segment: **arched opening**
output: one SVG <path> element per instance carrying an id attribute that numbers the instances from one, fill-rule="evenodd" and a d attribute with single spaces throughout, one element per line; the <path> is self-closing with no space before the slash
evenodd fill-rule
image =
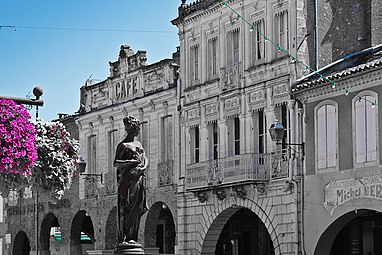
<path id="1" fill-rule="evenodd" d="M 220 234 L 217 244 L 215 252 L 216 255 L 230 254 L 245 255 L 255 254 L 270 255 L 274 255 L 274 248 L 271 239 L 265 226 L 255 213 L 246 208 L 242 208 L 233 215 L 224 226 Z"/>
<path id="2" fill-rule="evenodd" d="M 30 253 L 31 248 L 30 246 L 30 242 L 25 232 L 21 231 L 19 232 L 18 232 L 15 238 L 13 248 L 13 255 L 29 255 Z"/>
<path id="3" fill-rule="evenodd" d="M 48 213 L 44 218 L 41 224 L 40 239 L 40 254 L 45 255 L 43 254 L 58 255 L 60 254 L 61 235 L 60 226 L 57 218 L 54 214 L 50 213 Z"/>
<path id="4" fill-rule="evenodd" d="M 94 250 L 94 229 L 92 221 L 85 211 L 82 210 L 77 213 L 73 219 L 71 228 L 70 245 L 71 254 L 80 254 L 85 253 L 89 250 Z"/>
<path id="5" fill-rule="evenodd" d="M 357 254 L 361 255 L 378 254 L 382 253 L 382 244 L 380 241 L 382 238 L 382 213 L 371 210 L 355 210 L 342 216 L 330 225 L 325 231 L 320 238 L 314 253 L 316 255 L 321 255 L 328 254 L 332 255 L 339 254 L 346 255 Z"/>
<path id="6" fill-rule="evenodd" d="M 116 244 L 117 236 L 117 207 L 114 207 L 110 212 L 107 219 L 106 223 L 105 232 L 105 249 L 110 250 L 114 249 Z"/>
<path id="7" fill-rule="evenodd" d="M 151 206 L 147 216 L 145 227 L 145 247 L 149 250 L 150 248 L 157 251 L 161 254 L 165 253 L 168 254 L 175 254 L 175 225 L 173 217 L 170 209 L 165 203 L 161 202 L 157 202 Z"/>

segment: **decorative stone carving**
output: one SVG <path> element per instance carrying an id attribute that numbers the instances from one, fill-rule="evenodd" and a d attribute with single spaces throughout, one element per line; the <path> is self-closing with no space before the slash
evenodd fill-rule
<path id="1" fill-rule="evenodd" d="M 234 190 L 234 194 L 237 198 L 238 197 L 242 199 L 245 199 L 247 193 L 246 192 L 245 188 L 243 187 L 235 187 Z"/>
<path id="2" fill-rule="evenodd" d="M 169 159 L 158 163 L 157 168 L 158 168 L 159 182 L 159 186 L 168 185 L 168 184 L 172 184 L 173 168 L 173 160 Z"/>
<path id="3" fill-rule="evenodd" d="M 258 183 L 256 186 L 256 188 L 259 194 L 264 194 L 266 191 L 266 187 L 264 183 Z"/>
<path id="4" fill-rule="evenodd" d="M 230 98 L 225 100 L 224 103 L 224 111 L 225 117 L 229 117 L 235 115 L 240 114 L 240 100 L 239 96 L 235 96 L 237 97 Z"/>
<path id="5" fill-rule="evenodd" d="M 205 120 L 208 122 L 214 121 L 219 119 L 219 108 L 218 103 L 214 103 L 205 106 Z"/>
<path id="6" fill-rule="evenodd" d="M 197 192 L 196 191 L 195 196 L 197 196 L 199 202 L 202 203 L 206 202 L 208 199 L 208 194 L 204 191 L 199 191 L 201 192 Z"/>
<path id="7" fill-rule="evenodd" d="M 249 104 L 250 108 L 249 106 L 250 111 L 254 111 L 260 108 L 261 108 L 265 107 L 266 103 L 265 95 L 265 91 L 264 90 L 261 90 L 257 91 L 251 92 L 248 98 Z"/>
<path id="8" fill-rule="evenodd" d="M 270 158 L 271 158 L 271 177 L 274 179 L 280 178 L 284 178 L 288 176 L 289 162 L 289 158 L 287 154 L 285 153 L 275 153 L 277 154 L 272 154 Z"/>
<path id="9" fill-rule="evenodd" d="M 221 75 L 222 79 L 220 81 L 221 84 L 220 85 L 222 91 L 224 91 L 232 89 L 238 87 L 239 83 L 239 63 L 233 64 L 235 65 L 224 67 L 226 68 L 221 68 Z"/>
<path id="10" fill-rule="evenodd" d="M 224 189 L 217 189 L 219 190 L 214 190 L 214 194 L 216 195 L 218 200 L 221 201 L 225 199 L 226 198 L 226 194 Z"/>
<path id="11" fill-rule="evenodd" d="M 198 108 L 193 109 L 187 111 L 187 116 L 189 120 L 197 118 L 201 117 L 200 116 L 200 112 Z"/>
<path id="12" fill-rule="evenodd" d="M 96 185 L 95 178 L 89 176 L 84 179 L 86 181 L 84 182 L 85 188 L 85 198 L 92 198 L 96 196 Z"/>
<path id="13" fill-rule="evenodd" d="M 208 166 L 208 172 L 207 183 L 210 185 L 214 185 L 222 183 L 223 178 L 222 176 L 221 167 L 219 163 L 219 160 L 212 160 Z"/>
<path id="14" fill-rule="evenodd" d="M 104 174 L 105 187 L 106 189 L 106 194 L 110 195 L 112 194 L 116 194 L 116 182 L 115 175 L 111 172 Z"/>

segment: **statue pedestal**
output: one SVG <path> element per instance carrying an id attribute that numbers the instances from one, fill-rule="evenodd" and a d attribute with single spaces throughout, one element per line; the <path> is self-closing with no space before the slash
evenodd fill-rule
<path id="1" fill-rule="evenodd" d="M 140 255 L 145 254 L 144 250 L 142 249 L 142 245 L 132 240 L 131 241 L 125 242 L 118 244 L 117 245 L 113 253 L 113 254 L 132 255 Z"/>

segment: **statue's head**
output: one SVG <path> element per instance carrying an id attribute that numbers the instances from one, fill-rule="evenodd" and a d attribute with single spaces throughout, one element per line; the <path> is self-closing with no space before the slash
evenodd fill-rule
<path id="1" fill-rule="evenodd" d="M 133 134 L 138 135 L 140 131 L 140 124 L 139 120 L 132 116 L 128 116 L 124 118 L 123 121 L 125 128 L 126 132 L 129 134 Z"/>

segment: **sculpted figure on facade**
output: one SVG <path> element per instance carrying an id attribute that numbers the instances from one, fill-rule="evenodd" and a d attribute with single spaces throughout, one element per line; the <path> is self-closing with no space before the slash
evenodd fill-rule
<path id="1" fill-rule="evenodd" d="M 134 138 L 139 135 L 140 129 L 140 121 L 131 116 L 127 116 L 123 120 L 127 134 L 125 138 L 118 145 L 114 162 L 114 166 L 117 167 L 117 177 L 119 181 L 118 192 L 118 212 L 119 224 L 118 239 L 119 243 L 126 242 L 133 240 L 137 242 L 140 219 L 143 214 L 148 210 L 146 201 L 145 178 L 145 170 L 147 167 L 148 161 L 144 150 L 140 142 Z"/>

